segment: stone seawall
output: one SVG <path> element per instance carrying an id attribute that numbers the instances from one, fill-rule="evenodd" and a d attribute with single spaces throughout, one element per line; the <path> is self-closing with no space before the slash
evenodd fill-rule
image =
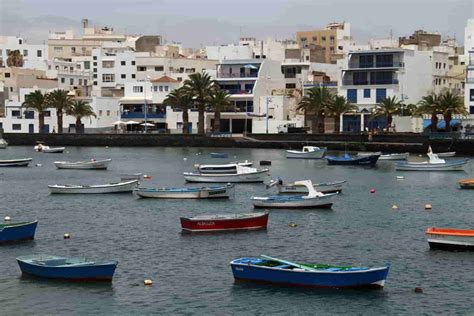
<path id="1" fill-rule="evenodd" d="M 366 151 L 399 152 L 426 153 L 429 144 L 435 152 L 454 151 L 461 155 L 474 156 L 474 140 L 464 139 L 460 140 L 442 139 L 431 140 L 425 135 L 374 135 L 372 141 L 368 141 L 367 135 L 345 135 L 333 134 L 311 135 L 252 135 L 252 138 L 233 137 L 211 137 L 195 135 L 139 134 L 36 134 L 6 133 L 3 137 L 11 146 L 33 146 L 39 141 L 51 146 L 95 146 L 128 147 L 139 146 L 148 147 L 152 146 L 171 147 L 222 147 L 261 148 L 298 149 L 305 145 L 325 146 L 330 150 Z"/>

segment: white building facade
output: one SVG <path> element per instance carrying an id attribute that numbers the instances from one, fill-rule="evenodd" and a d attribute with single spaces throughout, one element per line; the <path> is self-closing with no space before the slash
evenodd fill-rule
<path id="1" fill-rule="evenodd" d="M 8 55 L 10 51 L 19 50 L 23 57 L 23 68 L 33 69 L 40 70 L 47 70 L 48 50 L 48 46 L 45 44 L 28 44 L 25 39 L 20 37 L 10 36 L 0 36 L 0 58 L 6 67 Z"/>

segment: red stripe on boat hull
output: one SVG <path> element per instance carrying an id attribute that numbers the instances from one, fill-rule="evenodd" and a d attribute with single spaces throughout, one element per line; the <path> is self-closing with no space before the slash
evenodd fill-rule
<path id="1" fill-rule="evenodd" d="M 251 230 L 266 229 L 268 221 L 268 212 L 267 214 L 257 217 L 234 219 L 206 219 L 194 220 L 187 218 L 180 218 L 181 224 L 183 231 L 192 232 L 213 232 L 224 231 L 247 230 Z"/>

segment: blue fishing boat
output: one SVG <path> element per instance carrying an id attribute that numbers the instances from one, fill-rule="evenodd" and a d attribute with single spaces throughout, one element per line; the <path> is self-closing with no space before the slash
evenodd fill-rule
<path id="1" fill-rule="evenodd" d="M 211 152 L 210 154 L 211 158 L 228 158 L 228 154 L 226 153 L 215 152 Z"/>
<path id="2" fill-rule="evenodd" d="M 389 265 L 371 268 L 367 267 L 338 266 L 323 264 L 316 264 L 296 263 L 263 255 L 259 258 L 242 258 L 234 260 L 230 262 L 233 274 L 236 280 L 242 280 L 285 285 L 306 287 L 327 288 L 364 287 L 382 288 L 387 278 L 390 266 Z"/>
<path id="3" fill-rule="evenodd" d="M 35 233 L 37 225 L 37 221 L 32 221 L 34 222 L 30 222 L 10 223 L 0 224 L 0 243 L 17 241 L 28 240 L 33 240 Z"/>
<path id="4" fill-rule="evenodd" d="M 368 166 L 372 167 L 375 166 L 381 154 L 377 154 L 365 156 L 351 156 L 347 153 L 342 156 L 343 157 L 331 156 L 327 156 L 326 158 L 327 160 L 329 165 L 347 165 L 364 166 Z"/>
<path id="5" fill-rule="evenodd" d="M 103 263 L 98 263 L 82 258 L 69 258 L 47 255 L 31 255 L 16 258 L 20 268 L 23 274 L 31 275 L 44 278 L 74 281 L 111 281 L 118 262 L 114 261 Z"/>

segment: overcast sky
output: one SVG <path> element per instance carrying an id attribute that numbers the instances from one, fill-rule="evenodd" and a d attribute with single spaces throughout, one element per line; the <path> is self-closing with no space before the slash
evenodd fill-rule
<path id="1" fill-rule="evenodd" d="M 422 28 L 429 31 L 436 31 L 445 36 L 455 36 L 462 45 L 464 29 L 467 19 L 474 17 L 474 0 L 286 0 L 91 0 L 0 0 L 0 35 L 20 35 L 33 44 L 46 40 L 48 32 L 69 29 L 80 30 L 82 18 L 89 18 L 92 24 L 112 26 L 117 31 L 132 34 L 161 34 L 165 40 L 181 42 L 186 46 L 195 48 L 207 45 L 236 42 L 240 36 L 251 36 L 259 38 L 271 37 L 279 39 L 294 38 L 296 31 L 324 27 L 327 23 L 347 21 L 351 23 L 353 39 L 362 44 L 372 37 L 388 37 L 391 30 L 394 36 L 410 35 L 414 30 Z"/>

